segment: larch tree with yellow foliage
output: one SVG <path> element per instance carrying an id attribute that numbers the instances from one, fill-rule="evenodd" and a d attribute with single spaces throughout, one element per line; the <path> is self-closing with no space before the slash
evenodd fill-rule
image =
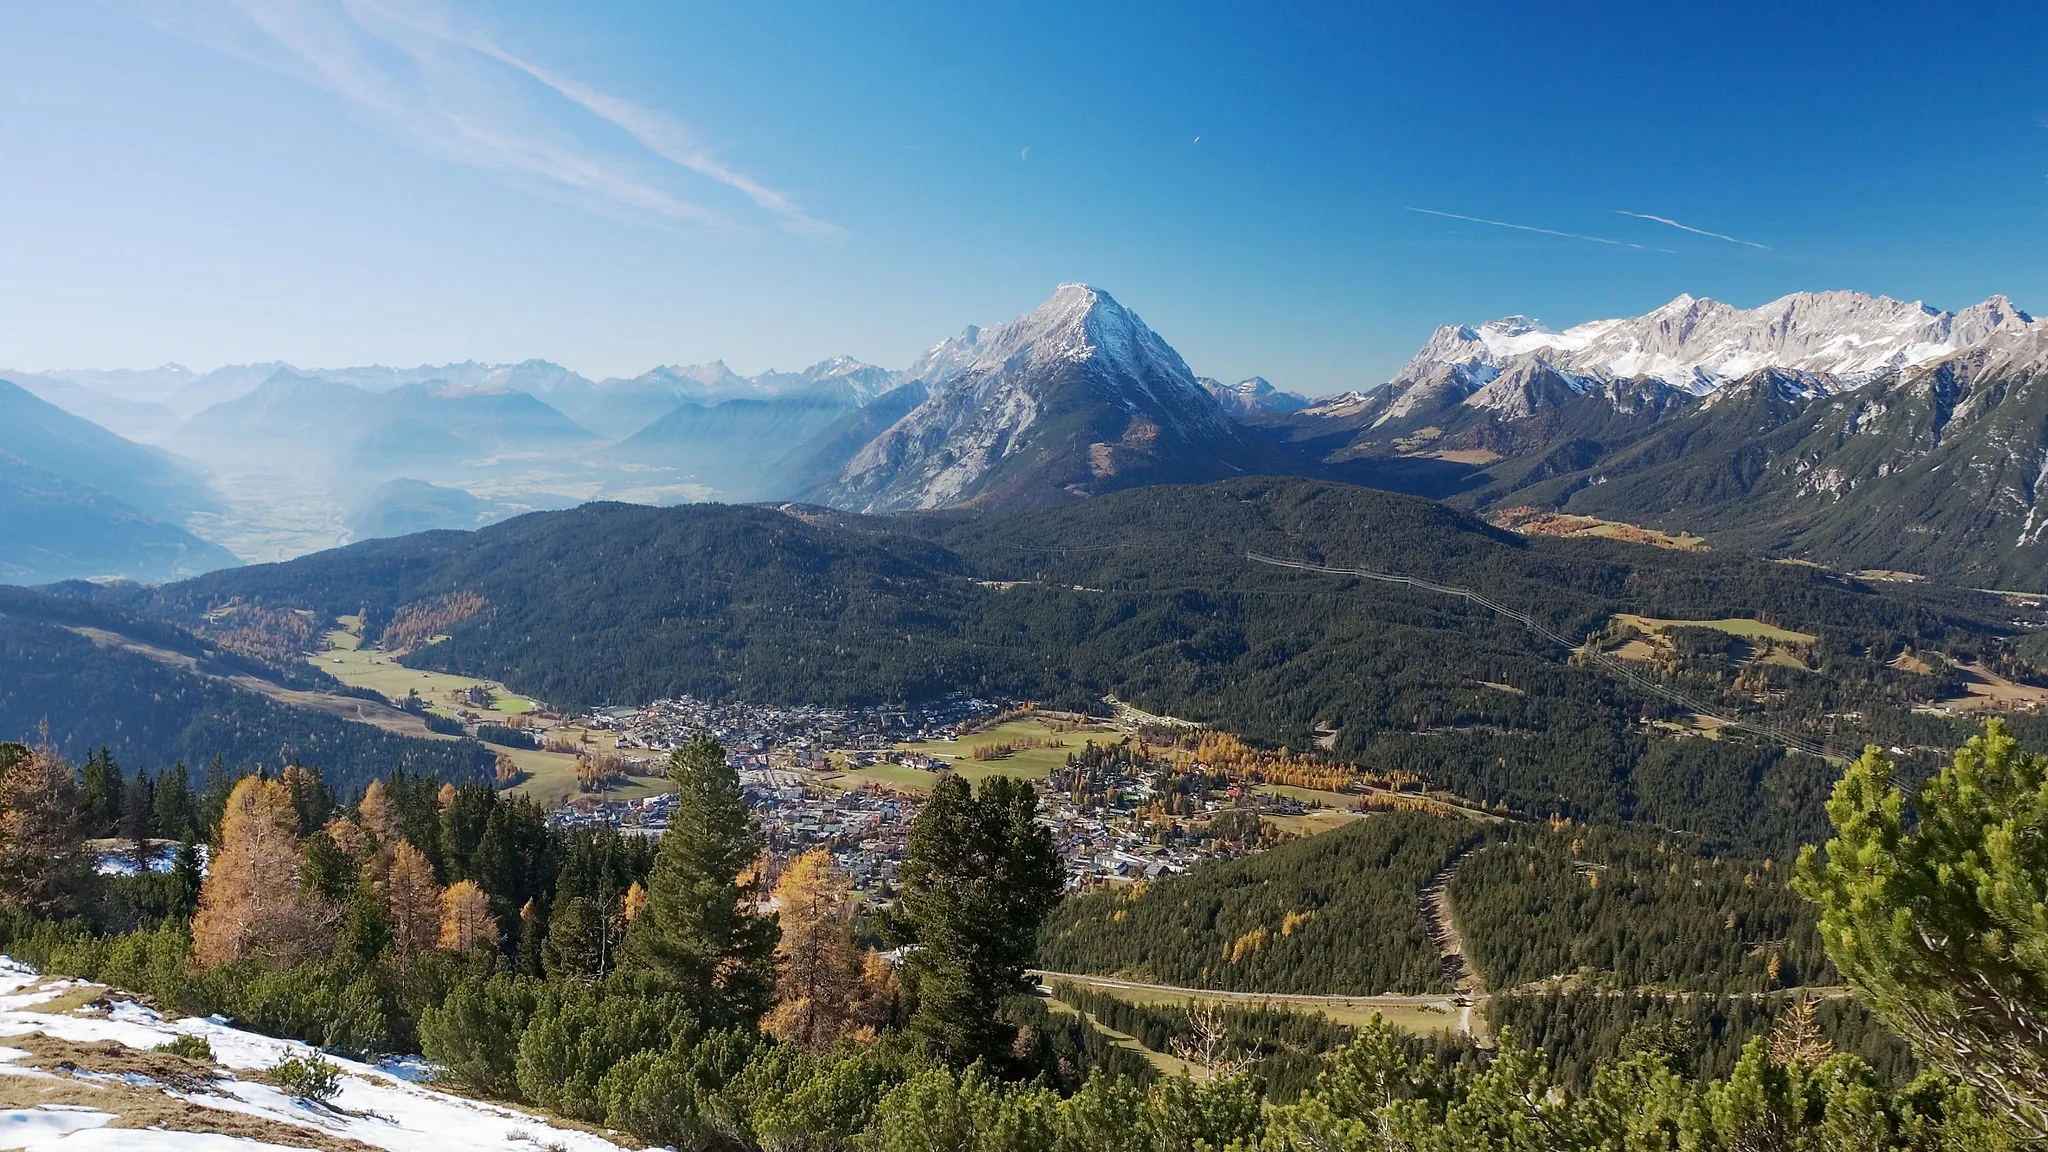
<path id="1" fill-rule="evenodd" d="M 316 953 L 321 945 L 316 917 L 310 915 L 300 888 L 300 846 L 296 834 L 298 819 L 290 790 L 284 784 L 251 776 L 236 782 L 227 799 L 221 823 L 221 849 L 209 865 L 192 925 L 194 959 L 204 966 L 253 961 L 284 968 Z"/>
<path id="2" fill-rule="evenodd" d="M 490 909 L 489 897 L 474 881 L 464 880 L 451 885 L 441 896 L 441 922 L 438 946 L 443 950 L 466 951 L 478 947 L 495 946 L 499 939 L 499 927 Z"/>
<path id="3" fill-rule="evenodd" d="M 829 851 L 815 850 L 799 856 L 777 881 L 772 894 L 782 932 L 775 948 L 777 976 L 774 1007 L 763 1020 L 763 1028 L 783 1041 L 812 1050 L 826 1050 L 852 1029 L 863 959 L 853 940 L 854 895 L 846 877 L 834 868 Z"/>
<path id="4" fill-rule="evenodd" d="M 408 841 L 399 839 L 384 878 L 378 883 L 391 931 L 391 951 L 402 963 L 437 946 L 442 936 L 442 893 L 435 881 L 432 866 L 425 856 Z"/>

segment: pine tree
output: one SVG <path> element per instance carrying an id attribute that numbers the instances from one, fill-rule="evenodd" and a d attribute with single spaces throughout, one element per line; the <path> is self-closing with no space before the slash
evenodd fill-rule
<path id="1" fill-rule="evenodd" d="M 47 744 L 32 749 L 0 775 L 0 902 L 15 910 L 44 915 L 70 910 L 90 881 L 90 861 L 82 843 L 81 804 L 72 766 Z"/>
<path id="2" fill-rule="evenodd" d="M 500 939 L 498 925 L 490 910 L 488 897 L 474 881 L 462 880 L 452 885 L 443 893 L 441 901 L 441 926 L 438 946 L 443 950 L 464 951 L 479 947 L 495 947 Z"/>
<path id="3" fill-rule="evenodd" d="M 435 947 L 441 936 L 441 890 L 434 880 L 431 862 L 407 840 L 400 839 L 393 850 L 387 871 L 379 886 L 391 932 L 391 951 L 401 961 L 407 961 Z"/>
<path id="4" fill-rule="evenodd" d="M 202 851 L 192 831 L 188 829 L 173 860 L 171 889 L 167 914 L 175 919 L 188 921 L 196 912 L 205 877 L 205 866 Z"/>
<path id="5" fill-rule="evenodd" d="M 917 1010 L 910 1024 L 914 1035 L 944 1058 L 964 1065 L 982 1057 L 1000 1059 L 1008 1050 L 1015 1031 L 999 1018 L 1002 999 L 1022 989 L 1023 971 L 1035 947 L 1040 923 L 1060 898 L 1064 876 L 1050 832 L 1036 823 L 1036 796 L 1030 783 L 1000 776 L 986 778 L 977 796 L 963 777 L 950 776 L 937 783 L 912 824 L 903 876 L 901 915 L 919 946 L 908 958 L 916 977 Z"/>
<path id="6" fill-rule="evenodd" d="M 738 880 L 754 863 L 763 846 L 758 825 L 746 807 L 738 778 L 718 741 L 700 734 L 670 756 L 670 774 L 679 794 L 674 816 L 661 838 L 654 868 L 647 884 L 647 906 L 632 922 L 625 941 L 627 958 L 637 967 L 666 974 L 680 983 L 710 1022 L 756 1020 L 767 1006 L 774 986 L 773 950 L 777 939 L 774 918 L 753 911 L 753 894 Z"/>
<path id="7" fill-rule="evenodd" d="M 459 788 L 444 788 L 439 817 L 440 854 L 445 874 L 451 882 L 476 878 L 478 862 L 476 858 L 499 804 L 495 791 L 486 785 L 465 785 Z"/>
<path id="8" fill-rule="evenodd" d="M 547 922 L 536 901 L 529 898 L 521 908 L 516 922 L 518 934 L 515 962 L 515 971 L 524 976 L 537 977 L 545 973 L 544 952 L 547 933 Z"/>
<path id="9" fill-rule="evenodd" d="M 297 830 L 300 837 L 308 836 L 326 824 L 335 807 L 334 798 L 318 768 L 295 764 L 286 766 L 279 774 L 278 779 L 290 792 L 297 819 Z"/>
<path id="10" fill-rule="evenodd" d="M 863 959 L 853 940 L 854 895 L 847 879 L 834 868 L 829 851 L 815 850 L 798 857 L 777 882 L 773 894 L 780 932 L 775 951 L 777 978 L 775 1007 L 764 1019 L 761 1027 L 784 1041 L 816 1051 L 828 1049 L 851 1030 Z"/>
<path id="11" fill-rule="evenodd" d="M 154 865 L 154 853 L 149 843 L 149 837 L 154 811 L 154 791 L 146 774 L 140 771 L 123 785 L 120 806 L 120 816 L 117 826 L 117 834 L 128 843 L 138 874 L 152 870 Z"/>
<path id="12" fill-rule="evenodd" d="M 86 835 L 94 837 L 103 837 L 115 834 L 120 814 L 123 776 L 109 749 L 103 746 L 90 754 L 80 773 L 80 804 L 84 812 Z"/>
<path id="13" fill-rule="evenodd" d="M 276 782 L 244 776 L 228 794 L 220 824 L 221 847 L 210 864 L 192 926 L 194 959 L 206 966 L 251 960 L 282 967 L 318 951 L 313 919 L 300 894 L 300 846 L 296 837 L 297 819 L 288 789 Z"/>
<path id="14" fill-rule="evenodd" d="M 182 841 L 197 835 L 197 815 L 191 791 L 189 772 L 181 760 L 169 770 L 158 775 L 151 823 L 156 836 Z"/>
<path id="15" fill-rule="evenodd" d="M 217 753 L 208 764 L 206 771 L 206 786 L 198 805 L 198 815 L 201 836 L 209 843 L 217 847 L 220 843 L 221 827 L 228 798 L 238 780 L 237 776 L 229 771 L 222 756 Z"/>

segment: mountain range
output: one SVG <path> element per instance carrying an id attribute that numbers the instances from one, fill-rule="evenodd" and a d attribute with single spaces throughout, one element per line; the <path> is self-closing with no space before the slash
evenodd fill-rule
<path id="1" fill-rule="evenodd" d="M 550 362 L 302 371 L 278 364 L 191 371 L 17 373 L 16 397 L 138 420 L 133 405 L 157 403 L 177 424 L 155 438 L 176 457 L 126 441 L 117 457 L 177 470 L 185 507 L 135 502 L 154 489 L 68 476 L 174 530 L 291 513 L 316 518 L 348 537 L 414 526 L 472 527 L 510 514 L 593 499 L 798 501 L 862 512 L 1042 507 L 1131 487 L 1281 474 L 1340 480 L 1441 499 L 1486 516 L 1529 507 L 1700 535 L 1710 544 L 1856 570 L 1879 569 L 2021 588 L 2048 587 L 2048 510 L 2039 507 L 2048 472 L 2048 400 L 2037 380 L 2047 359 L 2042 325 L 2001 296 L 1955 312 L 1850 292 L 1797 293 L 1749 310 L 1686 295 L 1644 315 L 1554 330 L 1524 316 L 1438 328 L 1389 383 L 1309 402 L 1256 377 L 1231 385 L 1195 373 L 1168 341 L 1105 290 L 1067 283 L 1039 308 L 1003 325 L 968 327 L 897 372 L 841 356 L 800 371 L 740 376 L 720 361 L 595 382 Z M 231 512 L 206 521 L 204 470 Z M 20 433 L 6 450 L 37 464 Z M 39 479 L 44 508 L 64 491 Z M 16 579 L 48 574 L 17 562 Z M 299 545 L 247 554 L 294 555 Z"/>

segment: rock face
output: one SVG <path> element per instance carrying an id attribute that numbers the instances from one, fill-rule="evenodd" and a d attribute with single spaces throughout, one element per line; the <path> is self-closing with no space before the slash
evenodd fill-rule
<path id="1" fill-rule="evenodd" d="M 1142 484 L 1213 480 L 1250 471 L 1292 471 L 1298 463 L 1239 429 L 1170 345 L 1107 293 L 1083 284 L 1065 284 L 1040 308 L 1005 325 L 968 331 L 933 348 L 904 375 L 931 386 L 932 396 L 855 453 L 836 477 L 814 494 L 820 502 L 865 511 L 971 506 L 1036 506 Z"/>
<path id="2" fill-rule="evenodd" d="M 2030 588 L 2048 586 L 2048 347 L 2048 329 L 2000 296 L 1955 313 L 1845 291 L 1792 295 L 1748 311 L 1686 295 L 1643 317 L 1587 323 L 1558 333 L 1524 317 L 1439 329 L 1387 387 L 1328 399 L 1286 421 L 1287 436 L 1327 464 L 1347 459 L 1456 461 L 1470 470 L 1445 489 L 1475 507 L 1522 505 L 1715 536 L 1719 541 L 1851 568 L 1937 573 Z"/>

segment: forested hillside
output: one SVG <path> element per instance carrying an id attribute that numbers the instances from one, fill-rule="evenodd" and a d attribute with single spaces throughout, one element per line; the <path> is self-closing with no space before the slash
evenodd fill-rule
<path id="1" fill-rule="evenodd" d="M 1746 737 L 1707 741 L 1645 727 L 1648 720 L 1686 727 L 1688 710 L 1622 681 L 1480 605 L 1436 592 L 1254 564 L 1246 551 L 1411 574 L 1477 591 L 1570 638 L 1602 630 L 1616 611 L 1674 619 L 1756 618 L 1816 638 L 1790 662 L 1685 649 L 1649 673 L 1722 711 L 1850 749 L 1870 740 L 1909 749 L 1901 770 L 1921 774 L 1967 730 L 1910 708 L 1946 689 L 1941 675 L 1894 666 L 1904 651 L 2004 658 L 2011 608 L 1982 593 L 1866 583 L 1811 568 L 1586 540 L 1521 539 L 1436 503 L 1333 483 L 1248 478 L 1207 486 L 1140 489 L 1028 515 L 866 517 L 797 508 L 597 505 L 524 517 L 472 533 L 430 533 L 215 574 L 158 589 L 87 590 L 195 628 L 228 601 L 331 617 L 365 611 L 372 640 L 400 608 L 459 593 L 479 596 L 484 608 L 402 659 L 413 666 L 489 678 L 567 709 L 677 695 L 831 704 L 914 701 L 962 692 L 1098 710 L 1107 694 L 1277 746 L 1305 747 L 1321 730 L 1337 753 L 1372 769 L 1418 771 L 1434 785 L 1530 815 L 1658 822 L 1767 856 L 1818 833 L 1827 766 Z"/>
<path id="2" fill-rule="evenodd" d="M 1430 876 L 1461 848 L 1485 836 L 1483 824 L 1405 813 L 1378 815 L 1341 829 L 1237 861 L 1213 863 L 1151 885 L 1069 899 L 1050 918 L 1040 939 L 1040 964 L 1047 970 L 1080 974 L 1111 974 L 1143 981 L 1221 989 L 1322 994 L 1445 991 L 1439 957 L 1417 905 L 1417 894 Z"/>
<path id="3" fill-rule="evenodd" d="M 1697 841 L 1621 828 L 1526 824 L 1462 862 L 1448 886 L 1468 956 L 1496 992 L 1563 976 L 1579 986 L 1630 989 L 1656 987 L 1723 992 L 1759 993 L 1837 981 L 1817 937 L 1815 909 L 1788 891 L 1789 870 L 1782 862 L 1702 854 Z"/>
<path id="4" fill-rule="evenodd" d="M 489 779 L 492 757 L 475 741 L 410 738 L 278 701 L 237 685 L 230 677 L 257 673 L 252 663 L 172 626 L 106 606 L 0 588 L 0 740 L 38 741 L 43 731 L 63 754 L 80 759 L 104 746 L 128 769 L 156 775 L 180 761 L 196 769 L 218 758 L 238 771 L 303 762 L 320 766 L 343 793 L 352 794 L 396 766 L 455 782 Z M 300 666 L 295 684 L 315 687 L 316 671 Z M 155 656 L 136 650 L 135 644 L 155 649 Z"/>

